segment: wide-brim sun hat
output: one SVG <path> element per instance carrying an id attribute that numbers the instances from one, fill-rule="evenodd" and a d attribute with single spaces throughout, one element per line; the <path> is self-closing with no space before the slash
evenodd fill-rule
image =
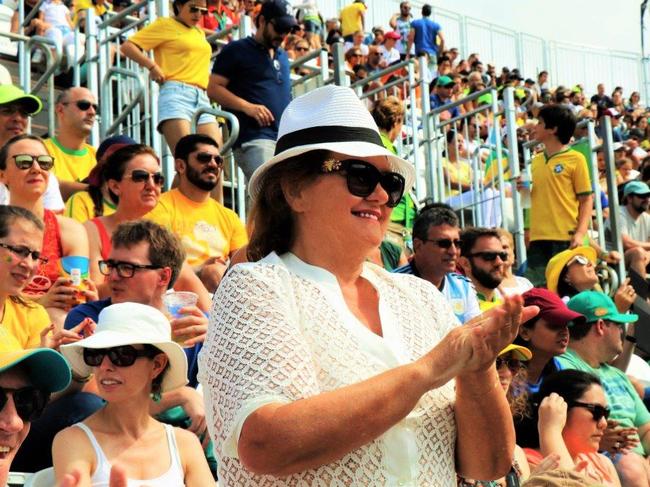
<path id="1" fill-rule="evenodd" d="M 51 393 L 62 391 L 67 388 L 71 381 L 71 373 L 70 366 L 64 357 L 59 353 L 51 349 L 45 348 L 23 349 L 12 347 L 9 340 L 0 340 L 0 375 L 18 366 L 26 373 L 31 385 L 43 391 Z"/>
<path id="2" fill-rule="evenodd" d="M 90 348 L 95 349 L 110 348 L 125 345 L 148 344 L 156 347 L 166 354 L 169 363 L 161 384 L 161 392 L 172 390 L 187 384 L 187 358 L 182 348 L 171 339 L 171 326 L 166 316 L 156 308 L 138 303 L 120 303 L 106 307 L 100 312 L 96 329 L 93 335 L 74 343 L 61 346 L 61 353 L 67 358 L 75 372 L 81 376 L 87 376 L 92 373 L 92 368 L 85 363 L 83 357 L 83 348 Z"/>
<path id="3" fill-rule="evenodd" d="M 575 248 L 563 251 L 553 256 L 548 263 L 546 269 L 545 274 L 547 286 L 547 289 L 557 294 L 557 292 L 560 274 L 568 262 L 577 255 L 581 255 L 587 258 L 595 265 L 597 260 L 597 252 L 592 246 L 580 246 Z"/>
<path id="4" fill-rule="evenodd" d="M 322 150 L 333 152 L 351 158 L 384 157 L 388 160 L 391 170 L 403 176 L 405 180 L 405 191 L 410 190 L 415 182 L 415 169 L 411 163 L 395 155 L 384 147 L 377 126 L 370 113 L 351 88 L 330 85 L 314 90 L 291 101 L 283 113 L 280 122 L 277 142 L 274 156 L 257 168 L 251 177 L 248 189 L 253 201 L 258 195 L 268 169 L 285 160 L 311 151 Z"/>

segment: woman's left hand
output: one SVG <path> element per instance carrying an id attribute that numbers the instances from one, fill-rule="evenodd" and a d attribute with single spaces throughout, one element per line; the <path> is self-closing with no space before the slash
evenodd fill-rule
<path id="1" fill-rule="evenodd" d="M 619 312 L 624 313 L 628 311 L 634 302 L 636 298 L 636 293 L 634 289 L 630 284 L 630 280 L 628 277 L 620 286 L 616 292 L 614 298 L 615 303 L 617 308 Z"/>
<path id="2" fill-rule="evenodd" d="M 184 316 L 171 320 L 170 324 L 172 329 L 172 335 L 177 342 L 182 337 L 184 337 L 184 345 L 189 347 L 204 341 L 207 333 L 208 325 L 208 319 L 198 307 L 194 306 L 187 306 L 178 311 Z"/>

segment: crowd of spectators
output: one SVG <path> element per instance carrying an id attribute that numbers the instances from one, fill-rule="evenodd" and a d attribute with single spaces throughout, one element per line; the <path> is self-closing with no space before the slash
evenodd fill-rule
<path id="1" fill-rule="evenodd" d="M 645 283 L 650 259 L 650 118 L 637 93 L 598 85 L 590 98 L 583 86 L 551 86 L 548 72 L 530 73 L 483 63 L 478 52 L 463 58 L 457 48 L 448 46 L 428 4 L 416 19 L 407 0 L 385 25 L 367 26 L 368 1 L 348 1 L 337 18 L 323 19 L 314 0 L 289 5 L 285 0 L 175 0 L 170 18 L 159 18 L 127 38 L 119 53 L 147 69 L 151 80 L 160 84 L 158 127 L 173 154 L 176 179 L 168 192 L 157 152 L 124 135 L 105 139 L 97 150 L 87 142 L 100 108 L 91 90 L 81 87 L 64 88 L 53 101 L 57 130 L 45 139 L 27 133 L 28 120 L 42 109 L 42 100 L 11 85 L 0 86 L 0 395 L 0 433 L 10 439 L 0 452 L 0 486 L 9 469 L 30 472 L 54 467 L 59 485 L 121 485 L 125 477 L 156 480 L 156 485 L 208 486 L 210 476 L 251 481 L 268 475 L 296 480 L 305 472 L 326 472 L 345 455 L 378 449 L 373 442 L 386 441 L 389 456 L 413 440 L 405 425 L 418 401 L 431 401 L 420 419 L 434 429 L 454 417 L 458 424 L 456 482 L 459 486 L 553 485 L 558 472 L 583 485 L 642 486 L 650 485 L 650 392 L 639 379 L 625 375 L 631 360 L 650 351 L 637 346 L 636 332 L 647 298 L 627 279 L 606 295 L 596 271 L 620 261 Z M 432 107 L 443 122 L 493 103 L 491 92 L 469 100 L 468 96 L 492 87 L 500 100 L 506 87 L 514 88 L 518 144 L 536 140 L 527 180 L 510 178 L 505 157 L 489 145 L 504 132 L 480 112 L 445 128 L 440 160 L 446 189 L 442 201 L 423 204 L 414 197 L 412 168 L 398 156 L 401 145 L 410 143 L 404 119 L 408 93 L 402 85 L 370 96 L 364 105 L 332 86 L 292 103 L 292 80 L 311 74 L 321 61 L 293 62 L 340 42 L 344 48 L 347 74 L 353 83 L 387 69 L 362 90 L 374 90 L 404 74 L 390 66 L 424 55 Z M 365 337 L 344 350 L 341 332 L 312 327 L 335 309 L 345 326 L 365 326 L 377 338 L 392 333 L 379 297 L 413 319 L 404 328 L 415 336 L 431 323 L 440 328 L 409 352 L 429 357 L 438 343 L 453 357 L 447 337 L 524 319 L 508 341 L 487 339 L 481 365 L 462 358 L 478 335 L 459 344 L 459 362 L 447 365 L 459 387 L 417 387 L 417 381 L 388 409 L 363 427 L 364 440 L 353 437 L 341 418 L 356 419 L 378 409 L 407 377 L 403 350 L 389 350 Z M 362 236 L 364 255 L 342 236 L 356 237 L 357 227 L 346 228 L 340 205 L 325 209 L 310 199 L 328 192 L 313 181 L 331 183 L 332 172 L 346 176 L 348 197 L 373 202 L 379 186 L 388 196 L 382 243 Z M 194 134 L 189 127 L 194 112 L 215 102 L 236 115 L 241 125 L 233 156 L 249 182 L 253 206 L 248 228 L 222 202 L 221 185 L 225 176 L 220 119 L 204 113 Z M 518 267 L 514 241 L 502 214 L 481 227 L 461 226 L 462 203 L 482 191 L 531 194 L 526 216 L 527 263 Z M 86 7 L 101 16 L 130 4 L 124 1 L 65 4 L 60 0 L 47 0 L 25 33 L 43 35 L 64 46 Z M 595 121 L 596 136 L 605 137 L 601 116 L 611 117 L 619 207 L 608 208 L 606 155 L 601 148 L 596 157 L 598 180 L 594 182 L 580 142 L 585 134 L 578 122 Z M 510 459 L 508 469 L 487 467 L 468 435 L 468 425 L 482 426 L 474 437 L 485 439 L 499 428 L 507 402 L 505 430 L 516 430 L 516 444 L 503 437 L 510 451 L 491 447 L 491 456 Z M 624 255 L 593 241 L 595 184 L 601 188 L 606 228 L 610 210 L 618 212 Z M 488 421 L 468 411 L 467 383 L 478 385 L 478 376 L 499 382 L 482 397 L 495 407 Z M 219 48 L 213 63 L 207 36 L 241 23 L 248 16 L 254 34 Z M 374 263 L 362 286 L 332 294 L 331 276 L 344 282 L 343 262 L 359 267 Z M 372 468 L 370 459 L 349 479 L 390 478 L 392 466 Z M 292 450 L 287 431 L 313 450 L 326 434 L 323 450 L 304 460 Z M 174 311 L 165 302 L 168 292 L 193 294 L 194 302 Z M 311 339 L 327 380 L 300 355 Z M 326 354 L 338 347 L 359 369 L 351 372 Z M 304 338 L 292 324 L 285 330 L 278 316 L 310 322 Z M 333 249 L 340 251 L 339 273 L 324 275 L 319 263 L 337 260 Z M 385 219 L 370 208 L 354 206 L 355 219 Z M 272 275 L 260 264 L 232 268 L 235 263 L 263 259 L 274 270 Z M 296 370 L 282 370 L 278 349 L 292 358 Z M 415 294 L 435 320 L 417 316 Z M 308 306 L 318 292 L 327 297 L 321 309 Z M 381 366 L 358 360 L 363 352 L 380 359 Z M 45 383 L 38 368 L 47 363 L 53 378 Z M 358 399 L 350 412 L 343 385 Z M 209 387 L 207 413 L 198 379 Z M 290 455 L 292 464 L 271 464 L 280 454 Z M 448 453 L 453 434 L 445 429 L 443 442 Z M 330 153 L 346 155 L 350 160 L 328 159 Z M 257 329 L 267 321 L 277 329 Z M 509 188 L 498 186 L 500 172 Z M 457 392 L 455 413 L 449 398 Z M 327 412 L 316 422 L 313 411 Z"/>

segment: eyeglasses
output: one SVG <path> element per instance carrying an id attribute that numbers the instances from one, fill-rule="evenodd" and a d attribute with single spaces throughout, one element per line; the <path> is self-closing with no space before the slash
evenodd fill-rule
<path id="1" fill-rule="evenodd" d="M 490 262 L 495 261 L 498 256 L 503 262 L 507 261 L 508 256 L 508 252 L 488 251 L 481 252 L 477 252 L 469 255 L 471 257 L 479 257 L 486 261 Z"/>
<path id="2" fill-rule="evenodd" d="M 496 367 L 498 371 L 502 366 L 506 366 L 514 373 L 518 372 L 524 366 L 520 360 L 511 358 L 509 359 L 498 357 L 496 359 Z"/>
<path id="3" fill-rule="evenodd" d="M 78 109 L 82 111 L 86 111 L 90 109 L 91 107 L 97 112 L 99 108 L 98 104 L 90 102 L 91 101 L 85 100 L 76 100 L 78 101 L 70 102 L 63 102 L 63 105 L 68 105 L 74 103 Z"/>
<path id="4" fill-rule="evenodd" d="M 32 114 L 22 105 L 14 104 L 16 105 L 9 105 L 0 107 L 0 115 L 5 116 L 10 116 L 17 113 L 23 117 L 28 117 Z"/>
<path id="5" fill-rule="evenodd" d="M 566 265 L 567 267 L 575 263 L 577 263 L 584 266 L 589 264 L 590 260 L 586 257 L 581 255 L 575 255 Z"/>
<path id="6" fill-rule="evenodd" d="M 207 164 L 214 160 L 218 166 L 222 166 L 224 162 L 223 157 L 219 155 L 206 152 L 200 152 L 196 154 L 196 159 L 199 163 L 203 164 Z"/>
<path id="7" fill-rule="evenodd" d="M 295 50 L 301 52 L 305 52 L 309 51 L 309 48 L 307 47 L 295 47 Z"/>
<path id="8" fill-rule="evenodd" d="M 405 180 L 403 176 L 394 172 L 381 172 L 373 165 L 365 161 L 352 159 L 340 161 L 336 159 L 329 159 L 324 161 L 321 167 L 321 172 L 325 174 L 337 172 L 344 172 L 346 178 L 348 191 L 355 196 L 366 197 L 372 194 L 378 183 L 387 192 L 388 196 L 387 206 L 391 208 L 395 207 L 399 202 L 404 192 L 405 184 Z"/>
<path id="9" fill-rule="evenodd" d="M 83 358 L 86 365 L 93 367 L 98 367 L 102 363 L 105 356 L 107 356 L 113 365 L 120 367 L 125 367 L 132 366 L 138 357 L 146 357 L 151 358 L 162 352 L 148 348 L 139 350 L 130 345 L 125 345 L 116 347 L 99 349 L 83 348 Z"/>
<path id="10" fill-rule="evenodd" d="M 36 156 L 29 154 L 18 154 L 13 156 L 16 167 L 20 170 L 27 170 L 32 168 L 35 161 L 41 170 L 48 171 L 53 168 L 54 162 L 54 158 L 49 155 L 44 155 Z"/>
<path id="11" fill-rule="evenodd" d="M 650 198 L 650 194 L 637 194 L 633 193 L 630 195 L 640 199 L 648 199 Z"/>
<path id="12" fill-rule="evenodd" d="M 568 404 L 569 408 L 579 407 L 584 408 L 590 411 L 595 422 L 599 422 L 602 418 L 608 419 L 610 413 L 610 409 L 599 404 L 586 403 L 575 401 Z"/>
<path id="13" fill-rule="evenodd" d="M 115 268 L 119 277 L 124 278 L 130 278 L 134 276 L 136 270 L 141 269 L 152 270 L 161 269 L 164 267 L 151 264 L 138 264 L 122 261 L 110 260 L 102 260 L 98 262 L 100 273 L 108 277 Z"/>
<path id="14" fill-rule="evenodd" d="M 26 259 L 30 255 L 33 261 L 38 261 L 42 264 L 46 264 L 49 260 L 45 257 L 42 257 L 40 251 L 32 250 L 25 246 L 19 245 L 18 246 L 0 242 L 0 247 L 4 248 L 10 251 L 22 259 Z"/>
<path id="15" fill-rule="evenodd" d="M 19 389 L 13 389 L 0 387 L 0 411 L 6 406 L 10 393 L 13 399 L 16 412 L 21 419 L 26 422 L 31 422 L 38 418 L 41 414 L 49 399 L 50 394 L 31 386 L 27 386 Z"/>
<path id="16" fill-rule="evenodd" d="M 165 180 L 164 175 L 160 172 L 153 173 L 149 173 L 148 171 L 136 169 L 134 170 L 126 177 L 131 179 L 135 183 L 140 183 L 147 182 L 151 179 L 156 186 L 162 187 Z"/>
<path id="17" fill-rule="evenodd" d="M 203 7 L 194 6 L 190 6 L 189 10 L 191 14 L 192 13 L 197 13 L 206 14 L 208 11 L 208 9 Z"/>
<path id="18" fill-rule="evenodd" d="M 440 239 L 425 239 L 424 242 L 431 242 L 441 248 L 445 249 L 449 249 L 453 244 L 455 248 L 460 248 L 461 240 L 457 239 L 442 238 Z"/>

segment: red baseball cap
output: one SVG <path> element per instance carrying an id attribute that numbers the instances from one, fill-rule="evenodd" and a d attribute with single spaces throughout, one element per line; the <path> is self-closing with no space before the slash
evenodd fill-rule
<path id="1" fill-rule="evenodd" d="M 570 326 L 577 323 L 584 323 L 586 318 L 582 315 L 569 309 L 562 299 L 556 294 L 544 288 L 532 288 L 522 295 L 525 307 L 534 305 L 539 307 L 540 311 L 538 316 L 551 323 L 566 323 Z"/>

